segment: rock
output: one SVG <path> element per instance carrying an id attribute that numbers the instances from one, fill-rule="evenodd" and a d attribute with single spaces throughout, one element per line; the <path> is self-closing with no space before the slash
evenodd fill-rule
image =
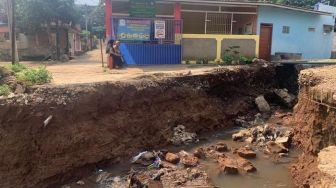
<path id="1" fill-rule="evenodd" d="M 266 145 L 268 150 L 269 150 L 269 152 L 273 154 L 283 153 L 287 153 L 290 151 L 281 144 L 276 143 L 272 141 L 268 141 Z"/>
<path id="2" fill-rule="evenodd" d="M 165 160 L 168 162 L 175 164 L 177 164 L 180 160 L 179 156 L 173 153 L 167 153 L 165 157 Z"/>
<path id="3" fill-rule="evenodd" d="M 177 167 L 177 166 L 171 163 L 165 161 L 161 161 L 161 166 L 162 168 L 171 169 L 176 169 Z"/>
<path id="4" fill-rule="evenodd" d="M 206 156 L 205 152 L 203 148 L 199 148 L 195 150 L 197 151 L 194 152 L 194 156 L 200 159 L 205 159 L 206 157 Z"/>
<path id="5" fill-rule="evenodd" d="M 215 145 L 215 150 L 219 152 L 227 152 L 228 150 L 228 148 L 226 144 L 224 143 L 219 143 Z"/>
<path id="6" fill-rule="evenodd" d="M 235 125 L 245 128 L 247 128 L 251 126 L 251 124 L 244 119 L 242 118 L 238 118 L 236 119 L 235 120 Z"/>
<path id="7" fill-rule="evenodd" d="M 218 159 L 219 166 L 222 172 L 226 173 L 227 174 L 237 174 L 239 173 L 238 168 L 237 161 L 229 157 L 222 157 Z"/>
<path id="8" fill-rule="evenodd" d="M 232 135 L 232 139 L 235 141 L 243 141 L 245 137 L 247 137 L 251 136 L 251 134 L 249 130 L 247 129 L 243 129 L 245 130 L 242 130 L 237 133 Z"/>
<path id="9" fill-rule="evenodd" d="M 275 143 L 277 144 L 281 144 L 285 146 L 285 147 L 289 147 L 290 145 L 290 138 L 288 137 L 278 137 L 277 139 L 276 137 Z"/>
<path id="10" fill-rule="evenodd" d="M 17 94 L 21 94 L 25 93 L 26 89 L 25 87 L 19 84 L 16 85 L 15 93 Z"/>
<path id="11" fill-rule="evenodd" d="M 96 181 L 98 184 L 107 184 L 113 181 L 114 178 L 113 178 L 111 173 L 110 173 L 105 172 L 101 173 L 97 176 Z"/>
<path id="12" fill-rule="evenodd" d="M 182 125 L 178 125 L 178 126 L 174 128 L 174 134 L 172 139 L 170 139 L 170 142 L 174 145 L 178 146 L 183 145 L 188 145 L 192 143 L 196 143 L 200 141 L 197 138 L 197 137 L 196 133 L 190 133 L 185 131 L 185 127 Z"/>
<path id="13" fill-rule="evenodd" d="M 253 122 L 254 125 L 263 125 L 265 122 L 262 116 L 263 115 L 259 113 L 255 115 L 255 118 Z"/>
<path id="14" fill-rule="evenodd" d="M 249 138 L 245 139 L 245 142 L 251 144 L 255 141 L 255 139 L 251 137 L 247 137 Z"/>
<path id="15" fill-rule="evenodd" d="M 198 161 L 199 162 L 197 157 L 191 155 L 188 155 L 181 157 L 181 163 L 186 167 L 194 167 L 198 165 Z"/>
<path id="16" fill-rule="evenodd" d="M 264 97 L 265 96 L 260 96 L 256 98 L 255 101 L 256 105 L 257 105 L 260 112 L 268 112 L 270 111 L 270 107 L 268 103 Z"/>
<path id="17" fill-rule="evenodd" d="M 79 185 L 85 185 L 85 182 L 81 180 L 79 181 L 77 181 L 76 184 Z"/>
<path id="18" fill-rule="evenodd" d="M 330 176 L 331 177 L 336 177 L 336 162 L 335 158 L 336 154 L 336 146 L 330 146 L 321 150 L 318 154 L 318 169 L 322 172 Z M 334 183 L 336 184 L 336 180 Z"/>
<path id="19" fill-rule="evenodd" d="M 163 176 L 165 174 L 165 170 L 164 169 L 160 169 L 156 174 L 154 174 L 152 179 L 155 180 L 160 180 L 161 176 Z"/>
<path id="20" fill-rule="evenodd" d="M 255 172 L 256 170 L 256 169 L 251 162 L 243 158 L 239 157 L 236 159 L 238 167 L 242 172 L 248 173 Z"/>
<path id="21" fill-rule="evenodd" d="M 237 154 L 241 157 L 246 158 L 256 158 L 256 153 L 249 147 L 245 147 L 247 146 L 243 147 L 242 147 L 237 150 Z"/>
<path id="22" fill-rule="evenodd" d="M 288 153 L 279 153 L 279 157 L 287 157 L 288 155 Z"/>
<path id="23" fill-rule="evenodd" d="M 295 95 L 289 94 L 287 89 L 275 89 L 274 92 L 274 94 L 278 97 L 281 102 L 289 108 L 292 108 L 294 105 L 296 97 L 294 96 Z"/>
<path id="24" fill-rule="evenodd" d="M 152 152 L 147 152 L 143 154 L 141 158 L 144 160 L 149 161 L 151 161 L 155 159 L 155 154 Z"/>

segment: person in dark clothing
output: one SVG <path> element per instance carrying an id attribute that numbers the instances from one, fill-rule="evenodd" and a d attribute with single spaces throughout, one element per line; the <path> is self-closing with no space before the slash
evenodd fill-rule
<path id="1" fill-rule="evenodd" d="M 120 41 L 115 41 L 111 50 L 110 49 L 110 53 L 113 59 L 113 68 L 122 68 L 124 65 L 124 59 L 123 59 L 119 46 L 120 48 Z"/>

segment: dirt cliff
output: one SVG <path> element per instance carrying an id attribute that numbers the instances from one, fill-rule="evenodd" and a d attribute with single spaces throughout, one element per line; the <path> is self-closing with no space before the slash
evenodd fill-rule
<path id="1" fill-rule="evenodd" d="M 181 124 L 185 126 L 188 130 L 199 134 L 210 131 L 232 126 L 234 118 L 256 108 L 253 102 L 255 97 L 266 92 L 272 86 L 274 78 L 274 67 L 267 67 L 254 66 L 250 67 L 242 67 L 232 70 L 220 68 L 201 75 L 161 74 L 140 77 L 129 81 L 53 87 L 45 86 L 30 89 L 30 93 L 0 100 L 0 187 L 52 187 L 57 182 L 65 182 L 77 176 L 82 177 L 88 172 L 94 170 L 100 165 L 126 160 L 133 154 L 141 150 L 166 146 L 175 126 Z"/>
<path id="2" fill-rule="evenodd" d="M 313 187 L 317 185 L 321 185 L 316 187 L 323 187 L 325 179 L 330 179 L 317 168 L 318 164 L 317 157 L 318 153 L 323 149 L 329 146 L 336 144 L 336 100 L 335 96 L 336 90 L 335 84 L 336 79 L 335 75 L 336 67 L 332 66 L 330 67 L 325 67 L 321 68 L 309 69 L 302 71 L 299 77 L 300 90 L 298 103 L 294 109 L 294 123 L 296 126 L 295 142 L 305 153 L 299 158 L 297 163 L 292 168 L 293 177 L 298 187 Z"/>

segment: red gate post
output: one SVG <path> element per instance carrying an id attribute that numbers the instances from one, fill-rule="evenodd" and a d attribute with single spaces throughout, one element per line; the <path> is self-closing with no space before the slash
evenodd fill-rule
<path id="1" fill-rule="evenodd" d="M 181 4 L 178 2 L 175 3 L 174 11 L 175 27 L 175 34 L 180 34 L 181 32 Z"/>
<path id="2" fill-rule="evenodd" d="M 112 4 L 111 0 L 105 0 L 105 16 L 106 32 L 106 38 L 108 42 L 111 39 L 112 35 L 112 27 L 111 23 L 112 11 Z M 109 55 L 107 59 L 108 65 L 110 70 L 111 69 L 113 68 L 113 64 L 112 57 Z"/>

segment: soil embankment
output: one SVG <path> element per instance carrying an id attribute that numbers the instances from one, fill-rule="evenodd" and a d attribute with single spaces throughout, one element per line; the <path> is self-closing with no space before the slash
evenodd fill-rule
<path id="1" fill-rule="evenodd" d="M 24 94 L 9 98 L 0 100 L 0 187 L 45 187 L 70 180 L 76 176 L 80 177 L 102 165 L 126 160 L 132 154 L 138 151 L 166 146 L 173 133 L 173 128 L 181 123 L 188 130 L 198 134 L 233 126 L 233 121 L 237 116 L 256 110 L 254 100 L 256 96 L 266 93 L 273 86 L 275 78 L 274 67 L 250 66 L 252 67 L 241 67 L 232 70 L 221 68 L 199 75 L 165 74 L 156 74 L 122 82 L 110 82 L 87 85 L 80 85 L 52 87 L 45 86 L 32 89 L 28 94 Z"/>
<path id="2" fill-rule="evenodd" d="M 295 182 L 298 187 L 328 187 L 331 183 L 332 178 L 318 169 L 319 161 L 317 160 L 317 156 L 320 151 L 325 148 L 336 144 L 336 86 L 336 77 L 335 75 L 336 67 L 322 67 L 324 68 L 309 69 L 302 71 L 299 78 L 300 91 L 299 94 L 299 100 L 294 110 L 294 123 L 296 126 L 295 140 L 298 146 L 303 149 L 304 153 L 299 159 L 297 163 L 292 168 L 292 172 Z"/>

